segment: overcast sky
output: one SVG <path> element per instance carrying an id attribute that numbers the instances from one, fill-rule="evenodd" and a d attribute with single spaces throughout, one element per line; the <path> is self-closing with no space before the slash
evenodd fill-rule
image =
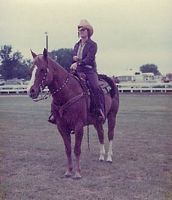
<path id="1" fill-rule="evenodd" d="M 172 0 L 0 0 L 0 46 L 7 44 L 12 45 L 14 51 L 19 50 L 25 58 L 31 58 L 30 49 L 32 49 L 37 53 L 41 53 L 45 45 L 45 31 L 47 31 L 49 36 L 49 51 L 61 48 L 72 48 L 75 43 L 78 39 L 77 34 L 77 26 L 81 19 L 86 19 L 91 23 L 94 28 L 94 34 L 92 39 L 96 41 L 98 45 L 97 59 L 98 71 L 102 73 L 110 74 L 119 74 L 129 69 L 138 70 L 141 65 L 149 63 L 156 64 L 161 73 L 172 72 Z"/>

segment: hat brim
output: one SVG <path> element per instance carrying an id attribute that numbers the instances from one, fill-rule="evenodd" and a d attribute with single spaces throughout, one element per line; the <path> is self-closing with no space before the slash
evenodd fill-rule
<path id="1" fill-rule="evenodd" d="M 89 30 L 90 34 L 91 37 L 93 34 L 93 27 L 90 25 L 78 25 L 78 29 L 83 28 L 85 28 Z"/>

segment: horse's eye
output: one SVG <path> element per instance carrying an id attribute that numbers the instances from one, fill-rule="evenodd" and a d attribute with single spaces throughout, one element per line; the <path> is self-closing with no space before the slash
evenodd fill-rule
<path id="1" fill-rule="evenodd" d="M 41 74 L 42 73 L 45 73 L 46 71 L 46 70 L 42 68 L 43 69 L 40 69 Z"/>
<path id="2" fill-rule="evenodd" d="M 29 77 L 30 76 L 32 75 L 32 71 L 30 69 L 28 72 Z"/>

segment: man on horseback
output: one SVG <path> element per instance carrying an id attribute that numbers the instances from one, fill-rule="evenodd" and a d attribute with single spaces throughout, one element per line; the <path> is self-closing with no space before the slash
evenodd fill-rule
<path id="1" fill-rule="evenodd" d="M 90 88 L 93 95 L 95 99 L 97 109 L 97 113 L 98 117 L 101 121 L 104 121 L 105 119 L 104 97 L 103 91 L 99 85 L 98 76 L 96 66 L 95 56 L 97 51 L 97 45 L 92 39 L 91 41 L 91 37 L 93 34 L 93 28 L 89 23 L 87 20 L 81 20 L 80 24 L 78 26 L 78 35 L 80 39 L 75 45 L 73 51 L 73 61 L 74 61 L 70 68 L 77 71 L 77 73 L 84 73 L 88 82 Z"/>
<path id="2" fill-rule="evenodd" d="M 73 63 L 70 68 L 71 70 L 75 70 L 78 74 L 83 73 L 84 73 L 88 82 L 89 87 L 95 102 L 96 109 L 96 116 L 97 114 L 99 120 L 101 121 L 105 121 L 105 111 L 104 94 L 99 84 L 98 76 L 96 66 L 95 56 L 97 51 L 97 45 L 92 39 L 91 41 L 91 37 L 93 34 L 93 28 L 89 23 L 87 20 L 81 20 L 80 24 L 78 26 L 78 35 L 80 39 L 75 45 L 73 51 Z M 54 117 L 53 114 L 51 114 L 48 121 L 51 123 L 55 123 Z"/>

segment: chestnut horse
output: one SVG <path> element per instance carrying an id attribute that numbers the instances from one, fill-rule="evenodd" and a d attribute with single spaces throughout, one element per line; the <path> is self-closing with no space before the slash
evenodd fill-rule
<path id="1" fill-rule="evenodd" d="M 71 133 L 74 132 L 75 136 L 75 141 L 74 152 L 76 159 L 76 167 L 75 171 L 74 178 L 81 178 L 80 161 L 81 148 L 81 144 L 83 136 L 83 127 L 92 123 L 97 131 L 100 144 L 100 155 L 99 160 L 103 162 L 105 155 L 103 122 L 100 122 L 94 114 L 90 113 L 87 107 L 87 103 L 91 101 L 88 96 L 84 94 L 83 90 L 80 84 L 73 74 L 70 73 L 49 57 L 45 48 L 43 54 L 36 55 L 33 51 L 32 53 L 33 59 L 32 76 L 28 88 L 28 92 L 29 96 L 33 99 L 37 99 L 42 90 L 47 86 L 52 96 L 52 110 L 56 121 L 57 127 L 63 139 L 68 160 L 67 169 L 64 175 L 66 177 L 70 177 L 72 174 L 73 165 L 72 163 L 71 140 Z M 112 163 L 112 144 L 114 135 L 114 131 L 116 122 L 116 116 L 118 111 L 119 103 L 119 98 L 117 86 L 113 83 L 115 90 L 114 97 L 109 93 L 105 94 L 105 105 L 106 117 L 108 121 L 108 131 L 109 147 L 107 155 L 107 161 Z"/>

